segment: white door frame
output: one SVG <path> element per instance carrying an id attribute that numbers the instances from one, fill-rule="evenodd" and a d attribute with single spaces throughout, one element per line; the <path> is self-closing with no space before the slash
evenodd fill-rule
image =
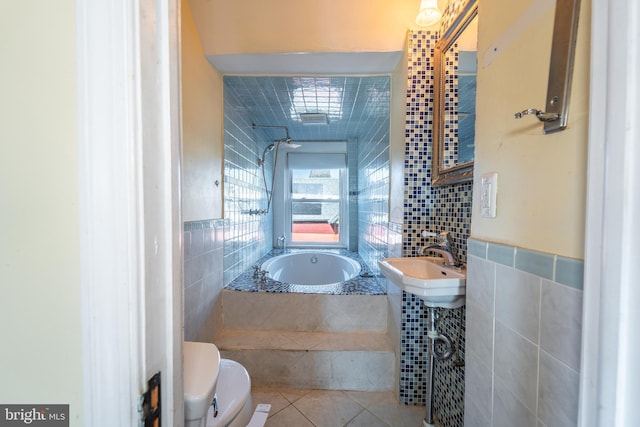
<path id="1" fill-rule="evenodd" d="M 78 147 L 82 310 L 84 426 L 134 426 L 140 423 L 140 397 L 151 375 L 160 370 L 162 381 L 162 418 L 164 425 L 178 426 L 183 424 L 182 358 L 182 290 L 181 225 L 179 195 L 180 142 L 179 1 L 123 0 L 93 2 L 78 0 L 77 5 Z"/>
<path id="2" fill-rule="evenodd" d="M 589 145 L 584 298 L 579 417 L 579 425 L 585 427 L 608 426 L 640 426 L 640 406 L 637 401 L 640 394 L 640 311 L 637 306 L 640 301 L 640 170 L 640 58 L 637 53 L 640 46 L 640 6 L 636 0 L 592 0 L 591 72 Z"/>

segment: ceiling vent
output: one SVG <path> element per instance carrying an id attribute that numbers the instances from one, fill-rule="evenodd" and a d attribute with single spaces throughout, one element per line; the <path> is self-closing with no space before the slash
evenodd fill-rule
<path id="1" fill-rule="evenodd" d="M 327 115 L 323 113 L 300 113 L 299 115 L 301 123 L 304 125 L 328 125 L 328 120 Z"/>

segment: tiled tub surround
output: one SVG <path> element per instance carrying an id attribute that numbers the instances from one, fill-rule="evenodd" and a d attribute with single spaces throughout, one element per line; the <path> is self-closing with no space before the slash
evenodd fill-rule
<path id="1" fill-rule="evenodd" d="M 250 215 L 249 210 L 267 209 L 267 197 L 265 192 L 261 168 L 257 162 L 270 141 L 261 129 L 251 129 L 252 121 L 243 109 L 238 107 L 242 105 L 231 90 L 225 90 L 224 102 L 224 211 L 226 226 L 224 240 L 224 283 L 228 283 L 247 269 L 258 259 L 272 248 L 273 214 Z M 267 155 L 265 169 L 267 182 L 271 182 L 271 175 L 273 156 Z M 229 84 L 225 78 L 225 85 Z"/>
<path id="2" fill-rule="evenodd" d="M 258 386 L 373 391 L 394 391 L 396 382 L 394 376 L 396 361 L 391 340 L 387 331 L 388 321 L 387 296 L 376 277 L 357 277 L 334 289 L 329 293 L 311 293 L 291 292 L 291 285 L 267 279 L 267 284 L 261 284 L 252 277 L 252 271 L 247 271 L 223 290 L 223 329 L 216 342 L 223 356 L 239 361 L 248 369 L 254 385 Z M 336 250 L 342 254 L 361 261 L 357 254 Z M 281 255 L 284 250 L 274 250 L 270 255 Z M 365 267 L 362 272 L 366 276 L 371 276 Z"/>
<path id="3" fill-rule="evenodd" d="M 291 89 L 303 86 L 308 89 L 315 85 L 319 88 L 329 85 L 343 95 L 341 107 L 346 117 L 354 117 L 336 128 L 333 135 L 320 135 L 317 127 L 291 124 L 288 131 L 294 140 L 319 140 L 328 139 L 343 140 L 344 126 L 358 126 L 352 131 L 359 137 L 347 139 L 347 156 L 349 175 L 349 250 L 359 252 L 373 271 L 377 269 L 376 260 L 384 253 L 389 192 L 389 169 L 388 165 L 390 80 L 389 76 L 347 77 L 265 77 L 225 76 L 225 218 L 231 220 L 232 230 L 225 248 L 225 283 L 228 283 L 248 268 L 273 247 L 272 214 L 256 217 L 241 214 L 253 206 L 266 207 L 261 174 L 256 161 L 268 143 L 283 136 L 283 130 L 269 130 L 251 129 L 251 124 L 283 125 L 272 121 L 284 111 L 297 113 L 295 108 L 307 108 L 291 102 Z M 254 112 L 248 118 L 247 106 L 267 105 Z M 267 155 L 267 161 L 272 162 L 273 155 Z M 270 173 L 272 167 L 270 162 L 266 169 Z M 228 166 L 234 173 L 227 173 Z"/>
<path id="4" fill-rule="evenodd" d="M 356 252 L 358 251 L 358 241 L 359 237 L 358 228 L 358 221 L 360 213 L 358 196 L 359 192 L 358 187 L 358 141 L 355 139 L 349 139 L 347 142 L 347 156 L 348 178 L 349 217 L 349 250 Z"/>
<path id="5" fill-rule="evenodd" d="M 389 181 L 390 177 L 389 158 L 389 95 L 391 91 L 389 79 L 386 79 L 386 87 L 382 87 L 377 91 L 371 92 L 364 108 L 376 112 L 365 133 L 359 137 L 357 147 L 357 178 L 358 190 L 357 194 L 358 220 L 356 239 L 358 251 L 366 263 L 374 272 L 378 273 L 377 260 L 385 257 L 387 248 L 387 226 L 389 219 Z"/>
<path id="6" fill-rule="evenodd" d="M 275 249 L 259 260 L 258 265 L 272 257 L 287 253 L 328 252 L 346 256 L 359 262 L 361 266 L 360 276 L 331 287 L 301 286 L 267 279 L 265 284 L 253 278 L 253 269 L 248 269 L 223 289 L 223 329 L 216 342 L 223 356 L 239 361 L 248 369 L 254 385 L 258 386 L 373 391 L 391 391 L 395 389 L 395 374 L 396 358 L 388 332 L 388 315 L 386 291 L 382 279 L 373 275 L 357 252 L 336 249 L 310 250 L 302 249 Z"/>
<path id="7" fill-rule="evenodd" d="M 223 276 L 222 271 L 225 222 L 222 220 L 191 221 L 184 224 L 183 244 L 184 250 L 184 329 L 185 340 L 194 341 L 212 342 L 222 326 L 222 302 Z"/>
<path id="8" fill-rule="evenodd" d="M 223 357 L 238 361 L 248 370 L 254 386 L 267 387 L 284 387 L 305 389 L 348 390 L 390 392 L 394 390 L 395 357 L 387 334 L 379 332 L 337 332 L 270 330 L 266 331 L 225 330 L 216 343 Z M 314 295 L 321 298 L 345 298 L 345 296 L 332 296 Z"/>
<path id="9" fill-rule="evenodd" d="M 264 205 L 261 176 L 256 161 L 269 139 L 250 129 L 252 120 L 247 119 L 241 96 L 269 96 L 282 92 L 278 85 L 286 80 L 268 79 L 268 85 L 256 77 L 256 87 L 229 90 L 233 79 L 225 77 L 225 210 L 224 283 L 232 285 L 222 291 L 222 310 L 219 315 L 225 322 L 215 342 L 228 357 L 240 361 L 249 369 L 254 383 L 269 386 L 335 388 L 387 391 L 397 388 L 396 358 L 388 333 L 387 297 L 381 279 L 361 277 L 347 283 L 338 295 L 283 292 L 286 285 L 271 282 L 273 292 L 253 292 L 237 291 L 230 289 L 242 283 L 254 286 L 252 266 L 273 248 L 272 215 L 250 216 L 242 213 L 255 204 Z M 360 81 L 358 104 L 366 97 L 364 109 L 377 111 L 363 126 L 368 129 L 366 134 L 359 133 L 359 139 L 348 139 L 350 249 L 359 254 L 374 274 L 377 259 L 385 255 L 388 202 L 389 91 L 390 79 L 386 77 L 348 79 Z M 314 139 L 313 127 L 289 128 L 292 138 Z M 266 108 L 261 115 L 253 118 L 256 123 L 271 124 L 272 113 Z M 268 105 L 275 109 L 283 107 L 278 99 L 290 99 L 280 96 Z M 363 90 L 370 86 L 375 90 Z M 371 172 L 364 175 L 365 168 Z"/>
<path id="10" fill-rule="evenodd" d="M 320 252 L 333 253 L 350 258 L 358 262 L 361 266 L 360 273 L 352 279 L 333 285 L 322 285 L 318 286 L 302 285 L 291 283 L 285 283 L 267 278 L 265 283 L 260 283 L 260 279 L 254 279 L 254 268 L 249 268 L 225 287 L 230 290 L 254 292 L 285 293 L 307 293 L 341 295 L 385 295 L 386 291 L 381 278 L 375 276 L 362 259 L 358 253 L 337 249 L 308 250 L 302 249 L 274 249 L 255 263 L 259 265 L 273 257 L 289 253 Z"/>
<path id="11" fill-rule="evenodd" d="M 468 239 L 467 330 L 465 421 L 466 427 L 515 425 L 520 426 L 577 426 L 582 305 L 583 261 L 474 239 Z"/>

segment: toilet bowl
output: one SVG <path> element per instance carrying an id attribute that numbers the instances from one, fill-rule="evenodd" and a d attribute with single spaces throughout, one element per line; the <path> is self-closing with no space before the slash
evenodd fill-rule
<path id="1" fill-rule="evenodd" d="M 211 406 L 207 413 L 205 427 L 246 427 L 252 415 L 251 383 L 250 378 L 245 368 L 239 363 L 232 360 L 224 359 L 220 359 L 220 370 L 215 398 L 217 405 L 217 414 L 215 417 L 215 405 Z"/>
<path id="2" fill-rule="evenodd" d="M 246 427 L 252 415 L 251 382 L 245 367 L 234 361 L 226 359 L 221 359 L 217 348 L 214 344 L 190 342 L 184 342 L 184 381 L 185 427 Z"/>

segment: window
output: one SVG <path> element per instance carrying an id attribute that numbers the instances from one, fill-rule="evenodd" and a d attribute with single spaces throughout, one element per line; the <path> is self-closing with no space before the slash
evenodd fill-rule
<path id="1" fill-rule="evenodd" d="M 344 225 L 348 223 L 348 211 L 346 185 L 346 164 L 344 154 L 298 154 L 290 153 L 288 162 L 289 174 L 289 187 L 290 191 L 287 221 L 291 244 L 298 246 L 347 246 L 347 235 Z"/>

